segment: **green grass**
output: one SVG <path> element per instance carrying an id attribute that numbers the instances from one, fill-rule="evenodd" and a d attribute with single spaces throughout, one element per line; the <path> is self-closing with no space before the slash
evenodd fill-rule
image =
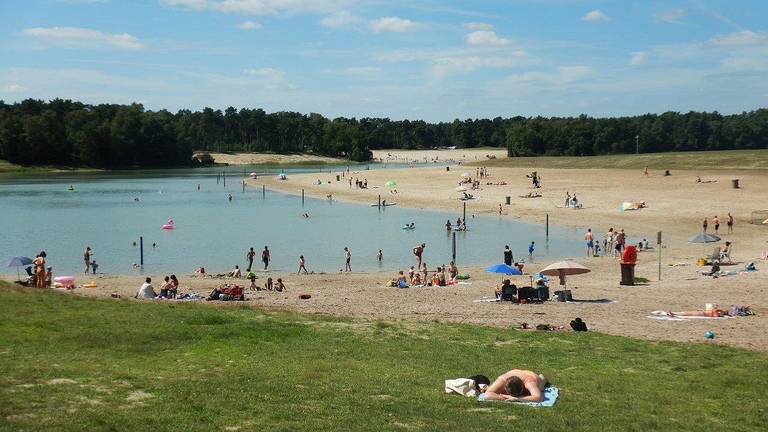
<path id="1" fill-rule="evenodd" d="M 646 165 L 652 170 L 677 170 L 716 169 L 730 170 L 743 169 L 768 169 L 768 150 L 733 150 L 729 151 L 684 152 L 648 153 L 636 155 L 622 155 L 588 156 L 579 157 L 573 156 L 550 156 L 509 158 L 486 160 L 479 162 L 473 162 L 467 165 L 498 167 L 564 168 L 601 168 L 635 169 L 640 170 Z"/>
<path id="2" fill-rule="evenodd" d="M 768 355 L 713 345 L 641 341 L 598 334 L 521 332 L 467 325 L 357 320 L 253 309 L 242 306 L 215 308 L 197 304 L 141 303 L 126 300 L 96 299 L 5 287 L 0 294 L 0 430 L 71 431 L 93 430 L 136 431 L 181 430 L 185 431 L 238 430 L 376 431 L 385 430 L 529 430 L 552 431 L 575 430 L 762 430 L 767 421 Z M 556 407 L 540 409 L 502 404 L 482 404 L 462 397 L 442 394 L 443 379 L 482 373 L 494 376 L 514 366 L 542 371 L 562 392 Z"/>

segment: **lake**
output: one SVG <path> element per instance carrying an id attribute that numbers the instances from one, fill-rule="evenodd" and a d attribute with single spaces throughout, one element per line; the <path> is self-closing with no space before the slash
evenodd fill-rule
<path id="1" fill-rule="evenodd" d="M 91 247 L 100 272 L 127 274 L 141 271 L 132 269 L 132 264 L 139 262 L 139 237 L 144 239 L 144 273 L 166 273 L 189 274 L 201 266 L 214 273 L 224 273 L 237 264 L 243 268 L 248 247 L 254 247 L 259 261 L 261 249 L 268 244 L 273 259 L 270 270 L 295 272 L 299 255 L 304 255 L 310 271 L 334 272 L 344 266 L 343 247 L 351 248 L 353 271 L 398 270 L 414 264 L 411 248 L 422 242 L 427 243 L 423 259 L 432 267 L 450 262 L 452 241 L 444 226 L 447 218 L 454 223 L 459 214 L 394 207 L 382 208 L 307 198 L 302 206 L 301 198 L 267 190 L 264 198 L 260 188 L 248 188 L 242 193 L 242 168 L 229 167 L 226 189 L 216 175 L 222 168 L 24 175 L 5 175 L 0 177 L 1 220 L 3 232 L 0 256 L 4 260 L 13 255 L 33 256 L 44 249 L 56 275 L 79 274 L 82 270 L 82 252 L 86 245 Z M 527 258 L 527 244 L 536 241 L 535 259 L 580 256 L 584 253 L 581 233 L 571 229 L 550 227 L 550 240 L 546 241 L 544 227 L 497 216 L 487 215 L 468 219 L 469 231 L 456 233 L 457 265 L 486 265 L 501 261 L 504 244 L 510 244 L 516 259 Z M 342 168 L 325 166 L 280 168 L 288 174 Z M 170 218 L 174 219 L 176 228 L 170 232 L 160 228 Z M 384 264 L 377 263 L 376 255 L 380 248 L 384 253 Z M 408 231 L 400 228 L 413 221 L 417 229 Z M 263 172 L 264 167 L 247 169 Z M 6 273 L 16 273 L 12 267 Z"/>

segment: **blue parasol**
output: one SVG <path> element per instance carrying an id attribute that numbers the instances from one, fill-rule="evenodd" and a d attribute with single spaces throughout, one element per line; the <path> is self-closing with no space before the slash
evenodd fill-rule
<path id="1" fill-rule="evenodd" d="M 507 275 L 522 275 L 522 272 L 518 268 L 506 265 L 507 264 L 494 264 L 485 269 L 486 272 L 491 273 L 495 273 Z"/>
<path id="2" fill-rule="evenodd" d="M 33 261 L 31 258 L 20 256 L 15 256 L 10 258 L 7 263 L 7 267 L 17 267 L 17 278 L 20 280 L 19 272 L 18 267 L 23 266 L 31 265 Z"/>

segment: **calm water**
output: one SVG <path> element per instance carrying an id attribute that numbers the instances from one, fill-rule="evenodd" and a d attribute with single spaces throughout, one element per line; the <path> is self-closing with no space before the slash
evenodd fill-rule
<path id="1" fill-rule="evenodd" d="M 459 217 L 459 204 L 456 213 L 424 211 L 393 207 L 380 210 L 374 207 L 306 198 L 303 208 L 300 197 L 267 191 L 264 199 L 260 188 L 247 188 L 243 194 L 241 184 L 242 168 L 230 170 L 226 189 L 216 182 L 216 169 L 207 169 L 111 173 L 0 177 L 0 222 L 3 229 L 0 256 L 3 260 L 14 255 L 31 256 L 44 249 L 57 275 L 82 272 L 82 251 L 87 244 L 92 247 L 100 271 L 108 273 L 132 273 L 132 263 L 139 263 L 139 247 L 132 244 L 144 236 L 145 268 L 146 273 L 169 272 L 187 274 L 202 265 L 210 272 L 225 272 L 238 263 L 243 268 L 247 247 L 256 248 L 258 262 L 263 245 L 268 245 L 273 259 L 270 270 L 295 271 L 299 254 L 304 254 L 310 271 L 336 271 L 343 266 L 343 246 L 350 246 L 353 270 L 392 270 L 413 265 L 412 246 L 426 242 L 425 260 L 431 267 L 448 262 L 451 256 L 451 239 L 444 229 L 445 220 Z M 537 245 L 535 258 L 577 256 L 583 254 L 582 235 L 574 230 L 550 228 L 550 241 L 546 243 L 543 227 L 492 216 L 469 218 L 470 231 L 457 234 L 458 265 L 484 265 L 500 261 L 504 245 L 509 243 L 517 259 L 527 255 L 527 245 L 533 240 Z M 175 220 L 176 230 L 166 232 L 160 228 L 170 217 Z M 384 263 L 380 266 L 375 259 L 378 248 L 384 251 Z M 320 168 L 286 168 L 288 175 L 295 171 L 316 171 Z M 400 228 L 408 222 L 415 222 L 416 230 L 406 232 Z M 311 215 L 309 219 L 300 217 L 305 211 Z M 74 185 L 75 192 L 66 191 L 70 184 Z M 231 202 L 226 199 L 229 192 L 234 196 Z M 5 273 L 15 273 L 15 269 L 5 269 Z"/>

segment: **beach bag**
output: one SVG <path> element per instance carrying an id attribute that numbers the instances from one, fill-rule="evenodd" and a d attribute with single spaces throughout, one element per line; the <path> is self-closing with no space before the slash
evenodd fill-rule
<path id="1" fill-rule="evenodd" d="M 570 323 L 571 328 L 575 331 L 584 331 L 584 332 L 588 331 L 588 329 L 586 323 L 581 320 L 582 319 L 577 317 L 573 320 Z"/>
<path id="2" fill-rule="evenodd" d="M 215 289 L 209 294 L 208 299 L 209 300 L 219 300 L 221 294 L 220 293 L 217 289 Z"/>

